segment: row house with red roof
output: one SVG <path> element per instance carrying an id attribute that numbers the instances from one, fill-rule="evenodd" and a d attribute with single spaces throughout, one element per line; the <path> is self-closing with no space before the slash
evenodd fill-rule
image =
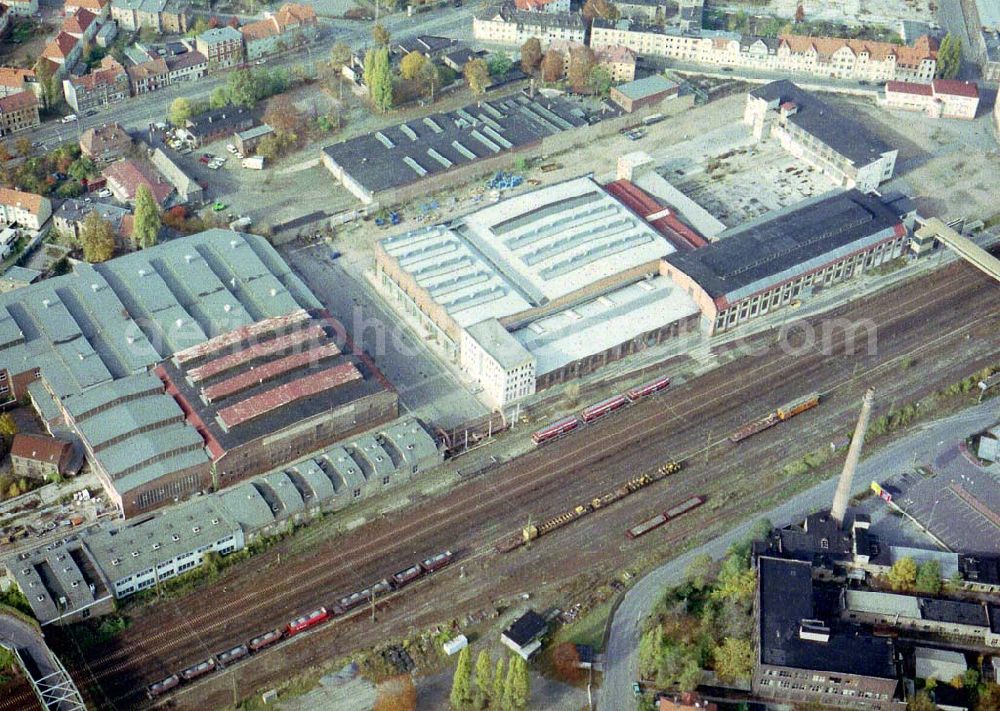
<path id="1" fill-rule="evenodd" d="M 123 101 L 129 97 L 129 81 L 125 68 L 111 56 L 105 56 L 98 69 L 79 77 L 72 76 L 63 80 L 63 90 L 67 104 L 77 112 L 83 112 Z"/>
<path id="2" fill-rule="evenodd" d="M 934 79 L 930 84 L 893 81 L 887 82 L 880 102 L 884 107 L 923 112 L 932 118 L 951 118 L 969 120 L 975 119 L 979 103 L 979 94 L 977 85 L 973 82 L 957 80 Z"/>
<path id="3" fill-rule="evenodd" d="M 39 126 L 38 99 L 35 94 L 29 91 L 21 91 L 21 92 L 0 97 L 0 136 L 6 136 Z"/>
<path id="4" fill-rule="evenodd" d="M 592 48 L 623 46 L 640 55 L 665 57 L 687 62 L 724 67 L 740 67 L 754 70 L 880 82 L 892 80 L 927 83 L 935 78 L 938 43 L 928 36 L 919 37 L 910 45 L 842 38 L 783 35 L 776 37 L 762 37 L 721 32 L 684 33 L 674 28 L 625 20 L 610 21 L 597 18 L 592 25 L 589 42 Z"/>
<path id="5" fill-rule="evenodd" d="M 271 55 L 315 38 L 318 26 L 317 16 L 312 6 L 295 3 L 284 4 L 277 12 L 259 21 L 250 23 L 240 28 L 245 46 L 247 60 L 251 61 L 261 57 Z"/>

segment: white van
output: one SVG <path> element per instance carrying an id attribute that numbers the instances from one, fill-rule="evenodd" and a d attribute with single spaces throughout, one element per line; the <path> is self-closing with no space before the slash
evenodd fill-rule
<path id="1" fill-rule="evenodd" d="M 61 123 L 69 123 L 78 120 L 77 114 L 69 114 L 69 115 L 62 117 L 60 120 Z"/>

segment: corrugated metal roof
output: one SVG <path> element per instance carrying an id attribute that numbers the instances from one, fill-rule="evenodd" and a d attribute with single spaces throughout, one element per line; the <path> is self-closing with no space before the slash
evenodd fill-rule
<path id="1" fill-rule="evenodd" d="M 874 614 L 889 615 L 898 615 L 913 619 L 921 619 L 921 613 L 917 597 L 888 593 L 866 591 L 846 590 L 846 606 L 848 610 Z"/>
<path id="2" fill-rule="evenodd" d="M 311 365 L 315 365 L 324 360 L 340 354 L 340 350 L 333 344 L 326 344 L 308 350 L 292 354 L 266 363 L 214 384 L 203 389 L 203 395 L 210 402 L 228 397 L 280 375 Z"/>
<path id="3" fill-rule="evenodd" d="M 230 429 L 250 420 L 304 398 L 339 387 L 349 382 L 364 378 L 353 363 L 345 363 L 282 385 L 265 392 L 253 396 L 243 401 L 219 410 L 218 417 L 226 428 Z"/>
<path id="4" fill-rule="evenodd" d="M 300 345 L 314 339 L 322 338 L 325 334 L 320 324 L 313 324 L 305 328 L 261 342 L 256 342 L 249 346 L 223 356 L 218 357 L 201 365 L 188 370 L 186 374 L 191 381 L 196 383 L 209 378 L 258 358 L 269 356 Z M 237 345 L 237 341 L 230 345 Z"/>

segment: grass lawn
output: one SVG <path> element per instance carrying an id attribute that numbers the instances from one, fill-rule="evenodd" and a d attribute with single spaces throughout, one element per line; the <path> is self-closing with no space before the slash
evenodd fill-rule
<path id="1" fill-rule="evenodd" d="M 551 646 L 565 642 L 581 645 L 589 645 L 596 651 L 600 651 L 603 646 L 605 629 L 614 604 L 614 597 L 600 604 L 569 625 L 563 626 L 555 635 Z"/>

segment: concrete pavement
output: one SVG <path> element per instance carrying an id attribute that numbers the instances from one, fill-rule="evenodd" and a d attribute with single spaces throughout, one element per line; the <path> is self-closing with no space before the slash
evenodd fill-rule
<path id="1" fill-rule="evenodd" d="M 638 678 L 638 645 L 642 623 L 666 587 L 682 582 L 685 570 L 695 556 L 706 553 L 717 559 L 723 556 L 730 545 L 744 538 L 756 520 L 767 518 L 778 527 L 802 520 L 807 513 L 830 506 L 837 479 L 832 477 L 771 510 L 754 514 L 743 523 L 724 534 L 666 563 L 639 580 L 627 593 L 612 619 L 605 655 L 605 671 L 602 685 L 599 691 L 597 708 L 601 711 L 616 711 L 633 707 L 635 702 L 630 684 Z M 914 463 L 937 461 L 961 439 L 997 421 L 1000 416 L 1000 401 L 991 400 L 944 419 L 921 425 L 911 434 L 872 455 L 862 462 L 854 481 L 853 493 L 860 493 L 867 489 L 872 480 L 880 480 Z"/>

